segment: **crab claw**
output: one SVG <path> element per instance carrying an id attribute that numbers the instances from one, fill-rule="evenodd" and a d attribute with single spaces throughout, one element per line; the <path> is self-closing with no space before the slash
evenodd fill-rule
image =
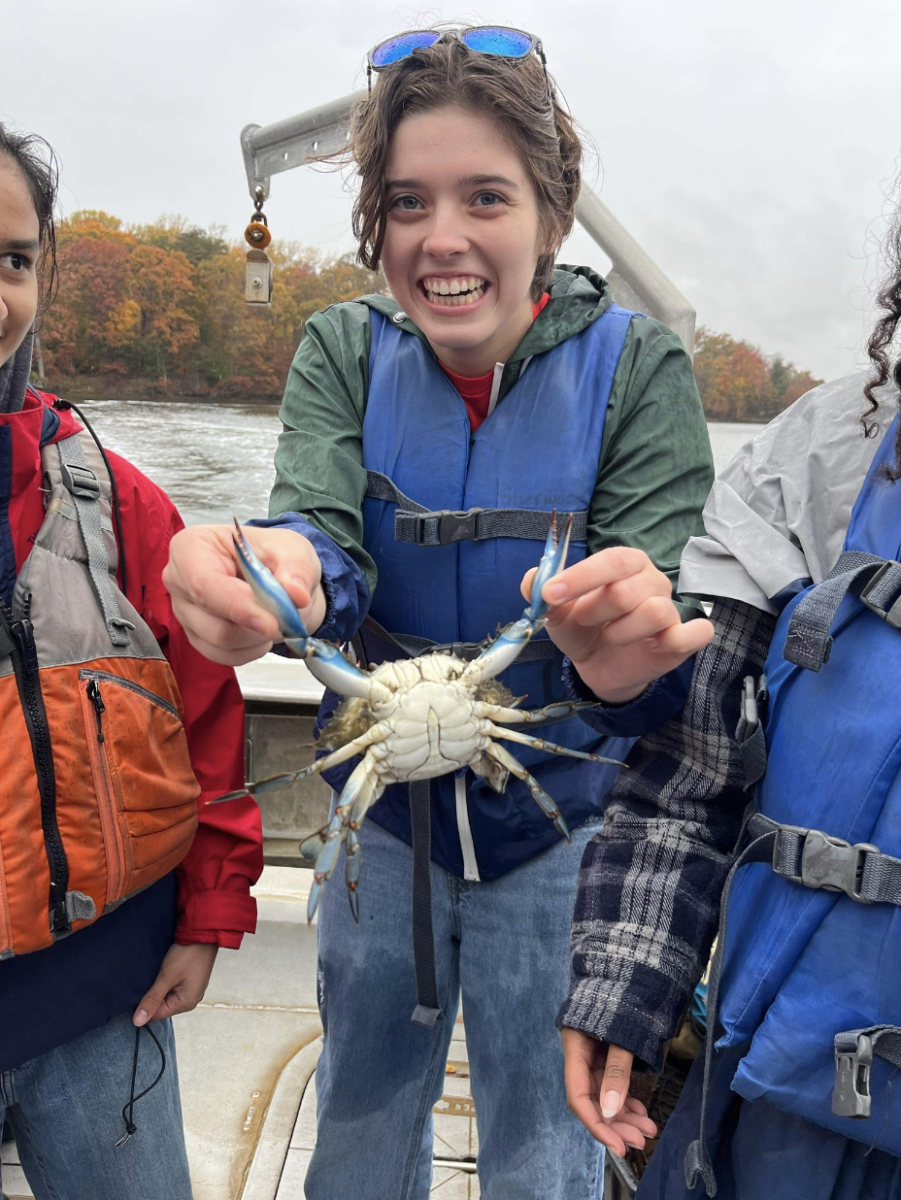
<path id="1" fill-rule="evenodd" d="M 305 657 L 310 638 L 298 611 L 284 588 L 256 554 L 245 536 L 242 528 L 235 517 L 233 538 L 238 566 L 241 574 L 250 587 L 256 601 L 276 619 L 286 644 L 294 642 L 299 644 L 290 647 L 301 657 Z"/>
<path id="2" fill-rule="evenodd" d="M 558 540 L 556 510 L 554 510 L 544 552 L 533 580 L 530 596 L 530 604 L 523 616 L 528 619 L 539 629 L 551 607 L 542 598 L 542 590 L 545 584 L 563 569 L 567 557 L 573 522 L 573 516 L 571 512 L 566 521 L 563 538 Z"/>
<path id="3" fill-rule="evenodd" d="M 542 588 L 547 581 L 562 570 L 566 560 L 574 515 L 568 514 L 563 539 L 558 539 L 556 513 L 554 509 L 544 550 L 531 588 L 530 603 L 518 620 L 507 625 L 490 645 L 466 667 L 461 678 L 465 684 L 473 686 L 504 671 L 515 661 L 528 641 L 543 628 L 550 607 L 541 597 Z"/>
<path id="4" fill-rule="evenodd" d="M 371 682 L 368 676 L 347 659 L 337 646 L 309 635 L 297 609 L 287 592 L 253 550 L 236 518 L 233 536 L 238 567 L 258 603 L 277 620 L 284 644 L 296 656 L 305 659 L 311 674 L 326 686 L 342 695 L 369 698 L 371 690 Z"/>

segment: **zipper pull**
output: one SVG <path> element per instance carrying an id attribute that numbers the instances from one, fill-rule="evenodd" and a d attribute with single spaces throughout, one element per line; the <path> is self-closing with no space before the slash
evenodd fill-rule
<path id="1" fill-rule="evenodd" d="M 105 710 L 105 704 L 103 700 L 99 686 L 96 680 L 92 679 L 88 682 L 87 695 L 94 708 L 97 723 L 98 737 L 98 742 L 103 743 L 105 739 L 102 728 L 102 715 Z"/>
<path id="2" fill-rule="evenodd" d="M 35 674 L 38 670 L 38 662 L 34 634 L 34 628 L 32 623 L 26 616 L 13 623 L 11 631 L 19 649 L 24 667 L 28 673 Z"/>

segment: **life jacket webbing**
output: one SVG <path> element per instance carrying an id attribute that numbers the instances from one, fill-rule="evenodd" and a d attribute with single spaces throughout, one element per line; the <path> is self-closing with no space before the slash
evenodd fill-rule
<path id="1" fill-rule="evenodd" d="M 379 472 L 368 470 L 365 497 L 400 505 L 395 514 L 395 540 L 426 546 L 441 546 L 463 541 L 480 541 L 491 538 L 508 537 L 546 542 L 551 514 L 546 511 L 512 508 L 497 509 L 475 508 L 463 511 L 443 510 L 430 510 L 412 500 L 399 490 L 389 477 Z M 574 512 L 571 536 L 574 541 L 586 541 L 588 510 Z M 569 513 L 557 513 L 556 518 L 558 535 L 563 534 Z"/>
<path id="2" fill-rule="evenodd" d="M 417 991 L 417 1002 L 410 1021 L 430 1029 L 444 1017 L 439 1001 L 436 976 L 430 868 L 431 856 L 431 812 L 430 779 L 412 781 L 409 785 L 409 798 L 411 817 L 413 877 L 412 896 L 412 930 L 414 965 Z"/>
<path id="3" fill-rule="evenodd" d="M 859 551 L 847 551 L 842 553 L 832 571 L 820 585 L 812 589 L 797 605 L 790 621 L 783 654 L 786 660 L 811 671 L 819 672 L 828 660 L 832 645 L 831 628 L 841 603 L 849 591 L 858 596 L 864 604 L 893 627 L 901 628 L 901 564 Z"/>
<path id="4" fill-rule="evenodd" d="M 126 647 L 130 642 L 129 631 L 134 629 L 133 625 L 121 616 L 110 578 L 110 565 L 102 530 L 99 507 L 100 485 L 95 473 L 87 467 L 80 435 L 76 434 L 57 444 L 63 482 L 73 500 L 87 553 L 89 573 L 102 610 L 105 622 L 113 645 Z"/>

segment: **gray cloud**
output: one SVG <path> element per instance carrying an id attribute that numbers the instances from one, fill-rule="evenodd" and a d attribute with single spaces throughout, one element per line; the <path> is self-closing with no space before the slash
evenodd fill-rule
<path id="1" fill-rule="evenodd" d="M 873 315 L 868 296 L 878 269 L 873 244 L 884 228 L 884 189 L 893 175 L 901 139 L 897 47 L 901 39 L 901 9 L 894 0 L 760 0 L 752 6 L 721 0 L 558 0 L 503 0 L 476 13 L 476 19 L 519 25 L 542 36 L 554 75 L 599 151 L 603 198 L 697 306 L 699 322 L 759 344 L 825 376 L 851 368 Z M 66 207 L 103 207 L 130 222 L 176 211 L 201 224 L 219 223 L 238 236 L 250 213 L 237 137 L 244 123 L 273 121 L 360 87 L 366 48 L 399 27 L 428 23 L 442 13 L 373 0 L 334 0 L 328 5 L 271 0 L 260 6 L 225 0 L 150 0 L 138 3 L 0 0 L 4 48 L 0 96 L 0 117 L 45 135 L 63 157 Z M 336 252 L 349 248 L 349 201 L 339 176 L 299 171 L 277 178 L 268 210 L 275 235 Z M 563 255 L 603 265 L 603 255 L 578 233 Z"/>

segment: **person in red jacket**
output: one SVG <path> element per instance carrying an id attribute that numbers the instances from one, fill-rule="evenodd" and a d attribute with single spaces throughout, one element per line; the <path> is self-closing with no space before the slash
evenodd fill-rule
<path id="1" fill-rule="evenodd" d="M 170 1017 L 193 1009 L 204 995 L 219 947 L 239 948 L 243 934 L 254 931 L 256 911 L 250 888 L 263 868 L 259 811 L 252 800 L 208 808 L 206 801 L 243 783 L 243 703 L 233 670 L 210 663 L 192 648 L 175 617 L 161 576 L 170 540 L 183 524 L 169 498 L 129 463 L 111 452 L 107 457 L 118 495 L 119 588 L 152 632 L 171 667 L 181 693 L 189 758 L 200 788 L 198 828 L 192 846 L 178 867 L 85 927 L 41 950 L 0 960 L 0 1126 L 5 1118 L 16 1138 L 22 1163 L 38 1200 L 187 1200 L 191 1197 Z M 0 603 L 11 608 L 14 585 L 45 517 L 41 450 L 76 434 L 81 427 L 65 402 L 28 386 L 34 328 L 43 295 L 51 294 L 54 277 L 56 174 L 51 150 L 40 139 L 15 134 L 0 125 Z M 18 799 L 0 785 L 0 831 Z M 161 1079 L 140 1102 L 137 1137 L 134 1101 L 161 1073 Z M 7 903 L 0 870 L 0 909 Z M 121 578 L 123 550 L 128 578 Z M 140 1035 L 146 1025 L 154 1037 Z"/>

